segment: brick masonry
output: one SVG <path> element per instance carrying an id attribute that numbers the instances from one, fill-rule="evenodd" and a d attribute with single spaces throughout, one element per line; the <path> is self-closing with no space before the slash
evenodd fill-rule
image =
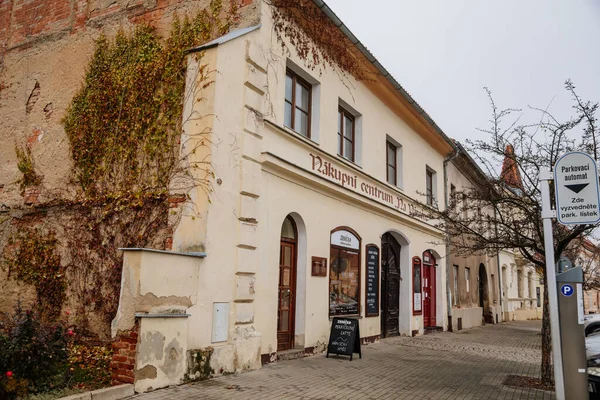
<path id="1" fill-rule="evenodd" d="M 9 49 L 19 47 L 49 36 L 59 36 L 85 30 L 87 26 L 115 16 L 128 18 L 134 22 L 145 22 L 155 23 L 161 20 L 175 7 L 186 2 L 194 2 L 187 0 L 2 0 L 0 4 L 0 48 Z M 240 0 L 241 8 L 252 4 L 253 0 Z"/>
<path id="2" fill-rule="evenodd" d="M 112 385 L 118 385 L 126 383 L 134 383 L 136 354 L 138 341 L 139 323 L 137 320 L 132 330 L 120 333 L 112 344 L 113 351 L 114 351 L 110 366 L 111 371 Z"/>

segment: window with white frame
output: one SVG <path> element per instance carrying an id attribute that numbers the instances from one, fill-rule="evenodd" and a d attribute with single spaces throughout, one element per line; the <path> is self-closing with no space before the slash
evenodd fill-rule
<path id="1" fill-rule="evenodd" d="M 309 139 L 314 142 L 319 143 L 320 93 L 320 82 L 295 63 L 288 59 L 286 63 L 285 89 L 284 110 L 284 126 Z"/>
<path id="2" fill-rule="evenodd" d="M 454 265 L 453 268 L 453 273 L 454 293 L 453 304 L 454 306 L 458 305 L 458 298 L 459 294 L 458 287 L 458 277 L 459 269 L 458 265 Z"/>
<path id="3" fill-rule="evenodd" d="M 401 188 L 403 187 L 402 166 L 402 145 L 388 135 L 386 138 L 386 181 L 391 185 Z"/>
<path id="4" fill-rule="evenodd" d="M 455 209 L 457 200 L 456 196 L 457 196 L 456 192 L 456 188 L 455 185 L 451 184 L 450 187 L 450 193 L 449 204 L 451 209 Z"/>
<path id="5" fill-rule="evenodd" d="M 311 92 L 312 88 L 310 84 L 289 68 L 286 72 L 285 95 L 284 125 L 302 135 L 310 139 L 311 109 Z"/>
<path id="6" fill-rule="evenodd" d="M 437 183 L 437 175 L 435 171 L 429 167 L 426 167 L 426 201 L 428 206 L 437 207 L 437 189 L 436 191 Z"/>
<path id="7" fill-rule="evenodd" d="M 469 293 L 470 291 L 470 269 L 471 268 L 467 267 L 465 269 L 465 276 L 466 288 L 466 292 Z"/>
<path id="8" fill-rule="evenodd" d="M 338 128 L 337 135 L 337 144 L 336 153 L 340 156 L 358 165 L 362 165 L 362 116 L 358 111 L 349 104 L 341 99 L 339 99 L 338 108 L 338 117 L 337 124 Z"/>

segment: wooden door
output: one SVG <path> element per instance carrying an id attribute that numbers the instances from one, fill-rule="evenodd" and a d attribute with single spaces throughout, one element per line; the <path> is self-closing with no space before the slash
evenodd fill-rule
<path id="1" fill-rule="evenodd" d="M 280 351 L 290 349 L 294 347 L 294 330 L 295 308 L 294 300 L 295 298 L 296 256 L 296 244 L 282 240 L 280 246 L 279 288 L 278 295 L 278 311 L 277 350 Z"/>
<path id="2" fill-rule="evenodd" d="M 422 296 L 423 310 L 423 319 L 425 328 L 430 327 L 430 310 L 431 310 L 430 306 L 431 300 L 429 282 L 430 284 L 430 267 L 424 264 L 422 269 L 423 273 L 423 292 Z"/>
<path id="3" fill-rule="evenodd" d="M 400 246 L 394 238 L 389 234 L 385 234 L 382 238 L 382 279 L 381 286 L 382 290 L 381 299 L 381 333 L 382 337 L 399 336 L 399 298 L 400 276 L 400 265 L 399 260 L 400 250 Z"/>
<path id="4" fill-rule="evenodd" d="M 435 327 L 437 318 L 436 313 L 436 277 L 435 260 L 429 252 L 425 252 L 423 255 L 423 311 L 424 327 Z"/>

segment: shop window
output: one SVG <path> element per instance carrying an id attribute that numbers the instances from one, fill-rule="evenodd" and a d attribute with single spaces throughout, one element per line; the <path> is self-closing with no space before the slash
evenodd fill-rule
<path id="1" fill-rule="evenodd" d="M 422 268 L 421 259 L 418 257 L 413 257 L 413 315 L 421 315 L 422 311 Z"/>
<path id="2" fill-rule="evenodd" d="M 311 96 L 312 88 L 310 84 L 291 70 L 289 68 L 286 73 L 284 123 L 285 126 L 308 138 L 311 138 Z"/>
<path id="3" fill-rule="evenodd" d="M 360 271 L 360 239 L 356 233 L 349 228 L 342 227 L 334 230 L 331 234 L 330 246 L 329 297 L 329 316 L 350 315 L 359 315 L 361 310 L 359 306 L 360 302 L 360 286 L 361 282 Z"/>

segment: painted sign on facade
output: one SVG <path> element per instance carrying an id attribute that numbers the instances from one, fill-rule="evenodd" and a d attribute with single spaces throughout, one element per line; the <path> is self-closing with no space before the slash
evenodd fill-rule
<path id="1" fill-rule="evenodd" d="M 320 156 L 309 153 L 311 160 L 311 170 L 324 176 L 329 180 L 341 185 L 342 187 L 350 189 L 358 193 L 365 195 L 375 201 L 393 208 L 409 216 L 425 221 L 430 219 L 428 215 L 418 206 L 399 195 L 381 188 L 381 186 L 372 184 L 363 180 L 356 174 L 344 172 L 340 167 L 333 164 L 332 162 L 325 160 Z"/>

